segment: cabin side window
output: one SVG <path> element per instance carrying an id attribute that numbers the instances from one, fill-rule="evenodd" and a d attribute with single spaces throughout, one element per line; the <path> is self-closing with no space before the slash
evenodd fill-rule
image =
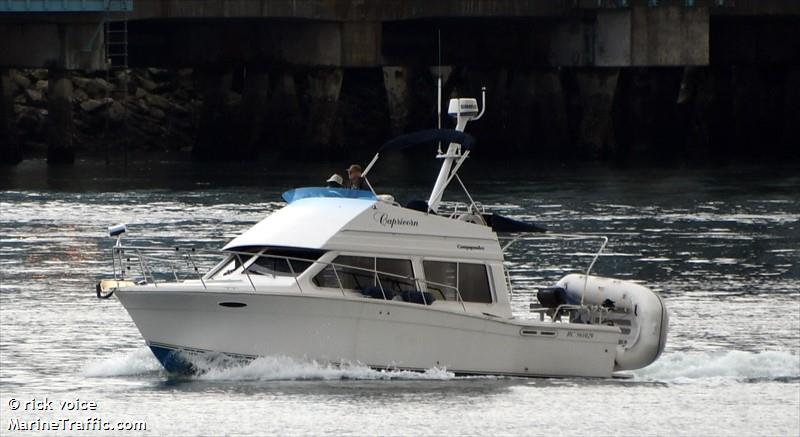
<path id="1" fill-rule="evenodd" d="M 462 263 L 424 260 L 423 264 L 428 290 L 446 300 L 457 300 L 456 289 L 460 294 L 462 299 L 467 302 L 492 303 L 492 297 L 487 270 L 485 264 L 469 263 Z"/>
<path id="2" fill-rule="evenodd" d="M 486 265 L 482 264 L 464 263 L 459 263 L 459 268 L 458 277 L 459 289 L 462 299 L 468 302 L 492 303 L 492 298 L 491 289 L 489 283 Z"/>
<path id="3" fill-rule="evenodd" d="M 453 262 L 432 261 L 424 260 L 423 266 L 427 283 L 427 288 L 429 292 L 434 293 L 435 297 L 445 300 L 457 300 L 456 292 L 457 288 L 457 263 Z"/>
<path id="4" fill-rule="evenodd" d="M 413 268 L 410 260 L 353 256 L 347 255 L 340 255 L 331 262 L 335 265 L 328 265 L 313 278 L 313 283 L 319 287 L 328 288 L 340 288 L 340 282 L 343 289 L 360 290 L 373 286 L 378 286 L 375 270 L 381 273 L 376 274 L 380 279 L 380 286 L 387 290 L 400 291 L 415 289 L 414 281 L 406 278 L 413 277 Z"/>
<path id="5" fill-rule="evenodd" d="M 415 278 L 411 261 L 407 259 L 400 259 L 378 258 L 376 260 L 381 286 L 384 290 L 391 290 L 397 293 L 409 290 L 416 290 L 417 287 L 414 280 L 408 278 Z"/>

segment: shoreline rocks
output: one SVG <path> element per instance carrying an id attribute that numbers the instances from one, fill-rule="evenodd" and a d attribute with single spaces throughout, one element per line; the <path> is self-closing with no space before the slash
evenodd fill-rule
<path id="1" fill-rule="evenodd" d="M 101 155 L 109 147 L 127 147 L 131 150 L 162 152 L 185 150 L 192 147 L 196 122 L 195 112 L 200 108 L 200 100 L 194 89 L 193 70 L 172 71 L 148 68 L 142 68 L 118 73 L 107 80 L 105 72 L 87 72 L 73 71 L 69 73 L 73 88 L 72 94 L 73 114 L 73 143 L 77 155 Z M 12 70 L 9 73 L 13 106 L 10 125 L 26 156 L 33 157 L 40 155 L 44 149 L 41 144 L 46 142 L 46 118 L 48 114 L 48 70 Z"/>

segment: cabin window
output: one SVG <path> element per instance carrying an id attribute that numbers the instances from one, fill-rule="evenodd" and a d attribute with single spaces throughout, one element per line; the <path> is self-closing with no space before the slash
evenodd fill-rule
<path id="1" fill-rule="evenodd" d="M 342 288 L 346 289 L 361 290 L 371 286 L 378 286 L 376 279 L 376 270 L 382 272 L 377 275 L 380 279 L 380 286 L 387 290 L 400 291 L 415 289 L 414 281 L 406 278 L 413 277 L 413 268 L 410 260 L 404 259 L 393 259 L 340 255 L 331 262 L 336 266 L 329 265 L 313 278 L 314 284 L 320 287 L 331 288 L 339 288 L 341 283 Z"/>
<path id="2" fill-rule="evenodd" d="M 381 283 L 381 287 L 385 290 L 391 290 L 395 292 L 400 292 L 410 290 L 416 290 L 417 287 L 414 280 L 406 278 L 413 278 L 414 274 L 411 261 L 407 259 L 399 259 L 377 258 L 376 261 Z"/>
<path id="3" fill-rule="evenodd" d="M 457 300 L 456 294 L 457 284 L 457 263 L 453 262 L 430 261 L 426 260 L 423 263 L 428 291 L 439 295 L 438 298 L 445 300 Z"/>
<path id="4" fill-rule="evenodd" d="M 324 252 L 315 250 L 279 249 L 274 249 L 270 248 L 265 250 L 258 258 L 247 267 L 247 273 L 252 274 L 268 276 L 292 276 L 293 274 L 298 276 L 311 266 Z"/>
<path id="5" fill-rule="evenodd" d="M 492 296 L 488 278 L 487 270 L 485 264 L 459 263 L 458 280 L 458 288 L 462 298 L 468 302 L 492 303 Z"/>
<path id="6" fill-rule="evenodd" d="M 467 302 L 492 303 L 492 295 L 485 264 L 434 261 L 423 261 L 428 291 L 439 295 L 446 300 L 457 300 L 456 289 L 460 294 L 462 299 Z"/>

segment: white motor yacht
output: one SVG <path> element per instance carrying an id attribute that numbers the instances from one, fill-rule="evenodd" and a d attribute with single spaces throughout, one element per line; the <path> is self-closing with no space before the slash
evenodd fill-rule
<path id="1" fill-rule="evenodd" d="M 568 275 L 552 286 L 538 290 L 538 303 L 531 304 L 532 313 L 520 317 L 511 311 L 512 282 L 504 265 L 504 251 L 522 232 L 556 238 L 537 226 L 486 212 L 466 191 L 470 205 L 443 207 L 442 194 L 453 180 L 463 187 L 458 171 L 469 155 L 474 142 L 464 131 L 468 122 L 479 118 L 477 99 L 451 99 L 448 112 L 457 120 L 455 130 L 435 129 L 404 135 L 385 144 L 363 172 L 366 179 L 381 154 L 416 144 L 445 143 L 447 149 L 436 154 L 443 164 L 428 200 L 401 205 L 390 196 L 370 191 L 323 188 L 299 188 L 283 194 L 287 204 L 215 252 L 186 248 L 149 248 L 122 244 L 123 224 L 108 229 L 118 240 L 113 248 L 114 279 L 101 280 L 96 289 L 99 297 L 117 296 L 159 361 L 170 372 L 195 372 L 197 356 L 250 360 L 264 356 L 281 356 L 327 363 L 355 363 L 381 369 L 424 370 L 437 367 L 459 374 L 555 377 L 611 377 L 614 372 L 644 367 L 656 360 L 665 347 L 669 319 L 661 296 L 640 284 L 590 275 L 596 257 L 586 271 Z M 179 276 L 175 265 L 160 251 L 168 251 L 194 272 L 198 259 L 212 252 L 222 260 L 208 271 L 189 278 Z M 158 265 L 168 265 L 169 281 L 156 269 Z M 598 238 L 605 247 L 606 237 L 584 235 L 570 238 Z"/>

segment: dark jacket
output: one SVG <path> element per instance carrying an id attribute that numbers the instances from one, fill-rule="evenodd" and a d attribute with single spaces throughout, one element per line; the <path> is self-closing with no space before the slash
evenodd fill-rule
<path id="1" fill-rule="evenodd" d="M 362 190 L 371 191 L 366 181 L 363 177 L 359 177 L 356 181 L 349 181 L 349 189 Z"/>

